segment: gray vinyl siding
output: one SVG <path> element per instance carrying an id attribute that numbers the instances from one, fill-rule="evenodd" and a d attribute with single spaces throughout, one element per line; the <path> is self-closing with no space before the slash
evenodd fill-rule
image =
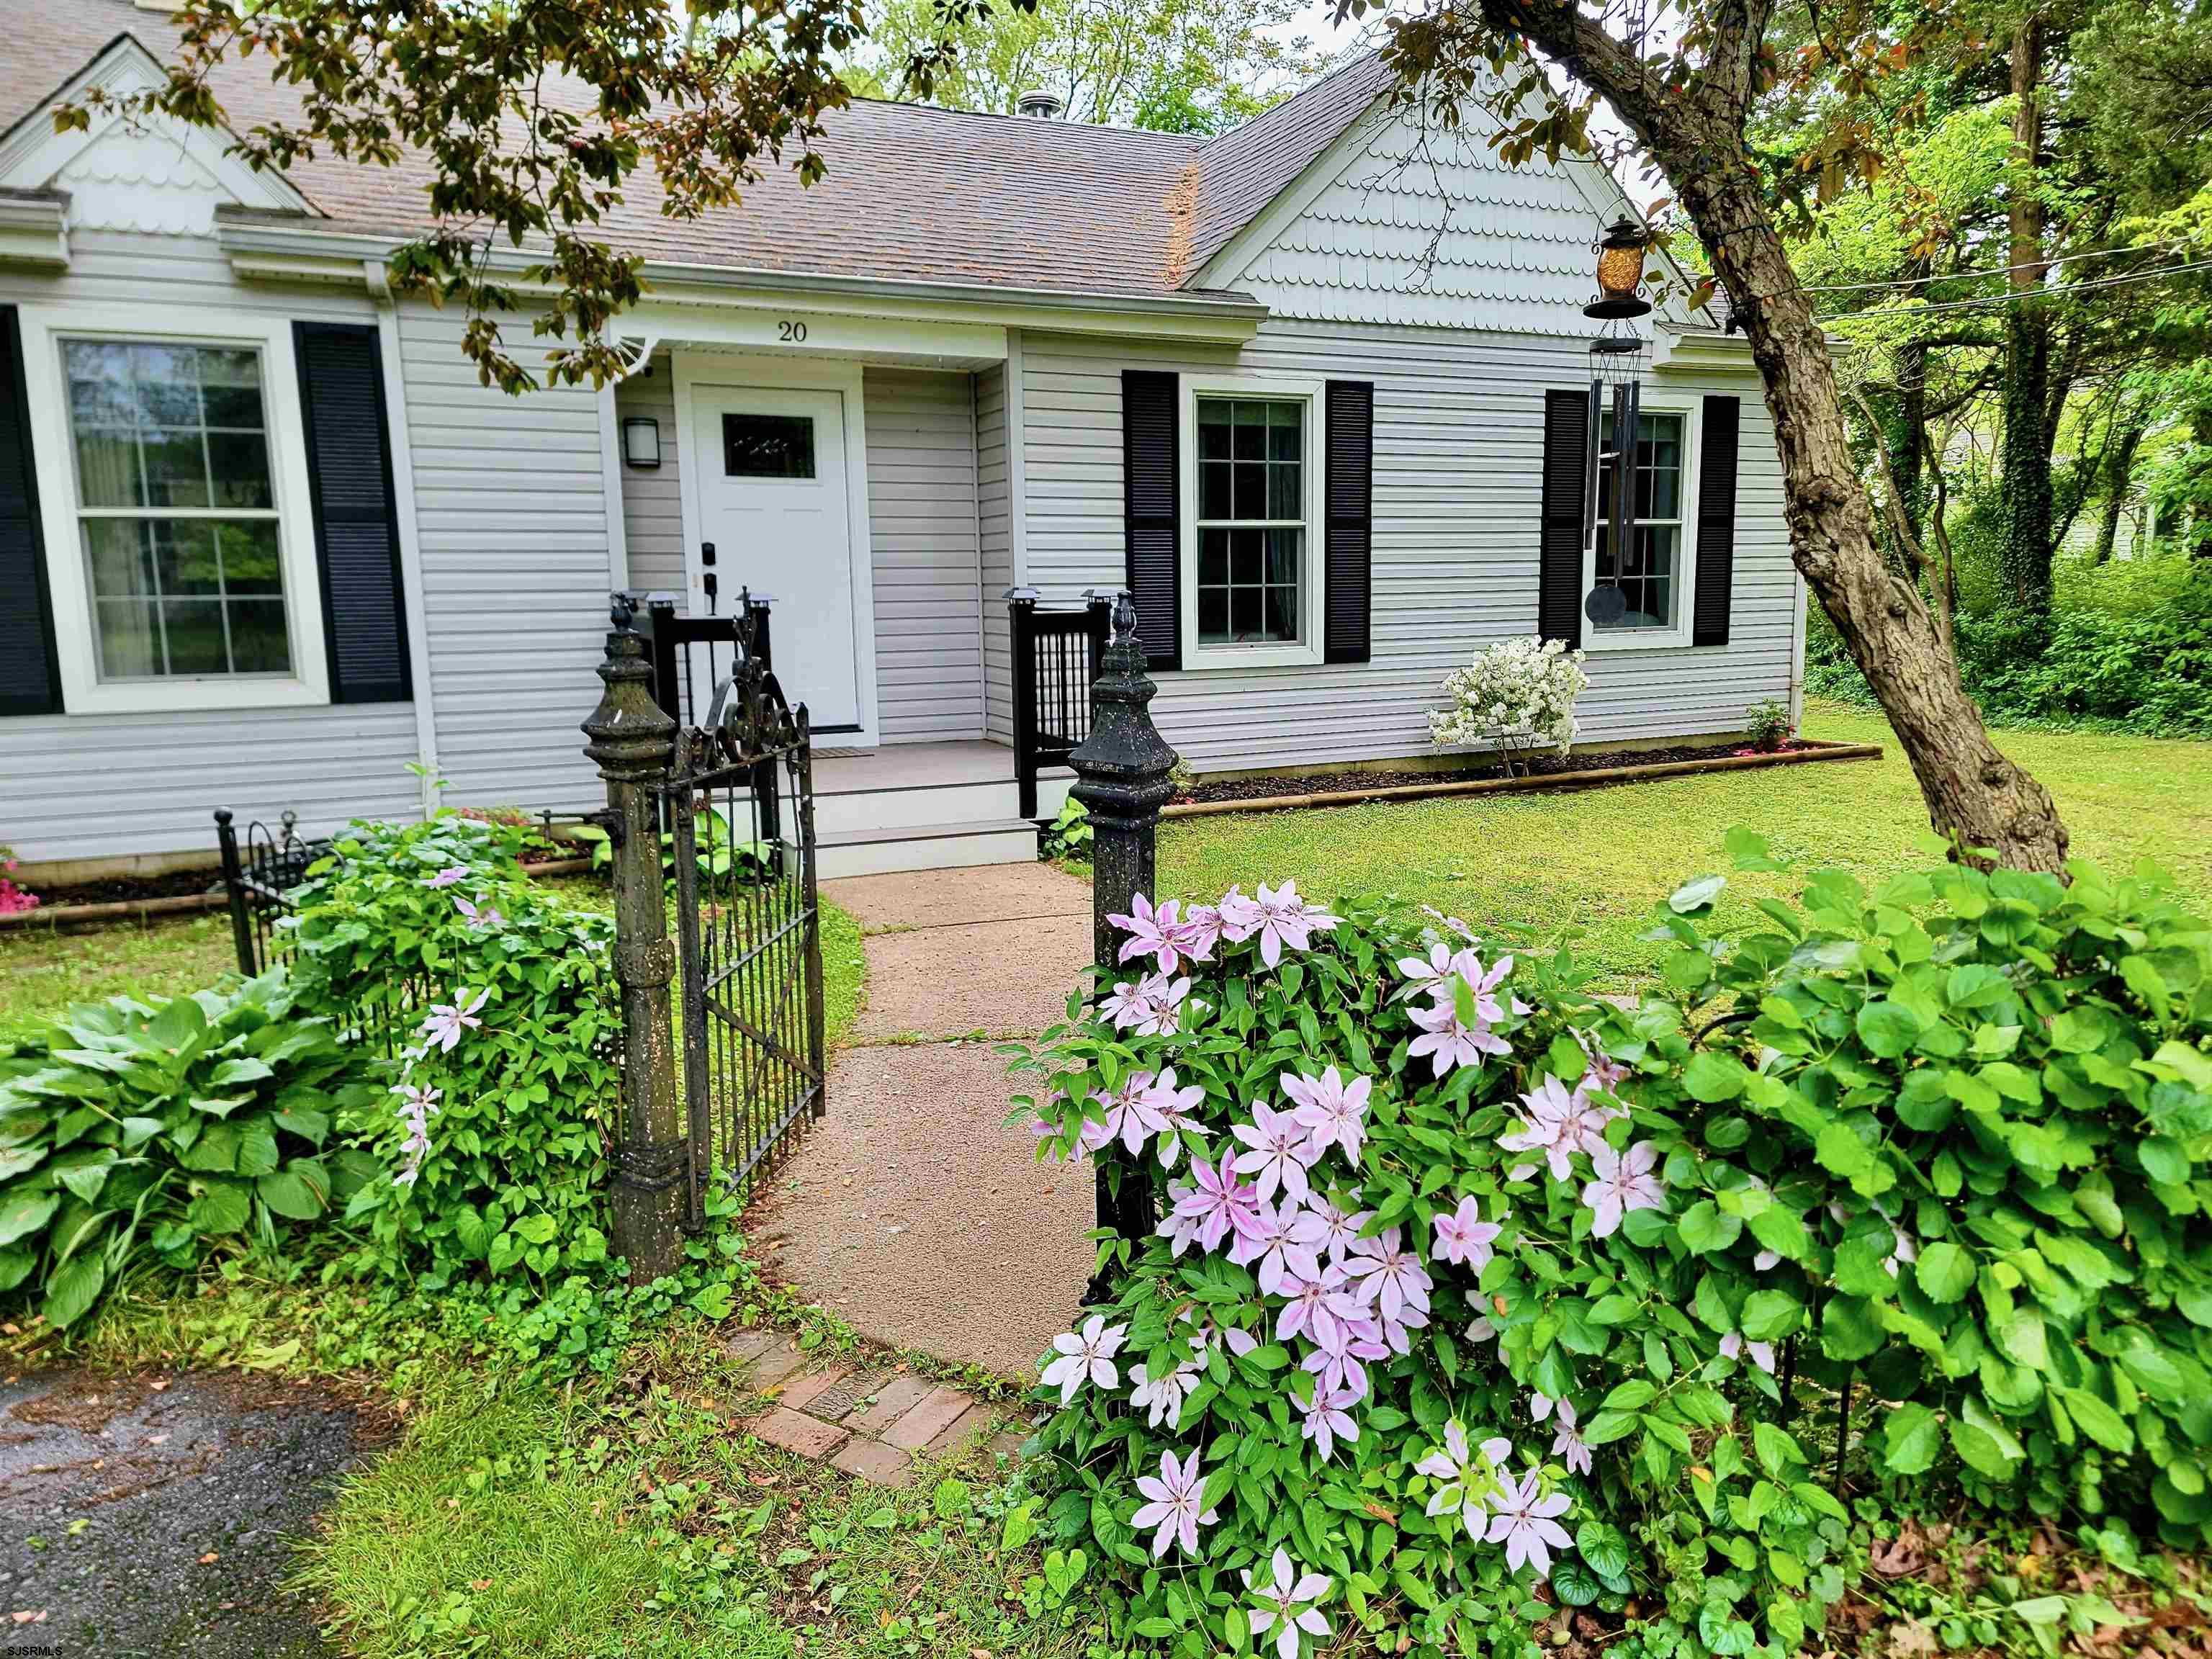
<path id="1" fill-rule="evenodd" d="M 981 570 L 986 736 L 1004 744 L 1012 742 L 1011 649 L 1007 607 L 1002 596 L 1014 583 L 1012 556 L 1005 367 L 1000 364 L 975 376 L 978 525 Z"/>
<path id="2" fill-rule="evenodd" d="M 1534 631 L 1544 391 L 1586 384 L 1584 352 L 1573 340 L 1431 329 L 1270 321 L 1241 353 L 1024 333 L 1024 457 L 1029 579 L 1053 605 L 1079 605 L 1083 587 L 1123 579 L 1121 372 L 1129 366 L 1213 373 L 1235 369 L 1375 382 L 1373 659 L 1366 665 L 1162 673 L 1153 712 L 1164 735 L 1201 770 L 1408 757 L 1431 752 L 1425 720 L 1444 673 L 1486 643 Z M 1796 599 L 1771 428 L 1754 372 L 1658 375 L 1660 383 L 1740 396 L 1742 421 L 1731 641 L 1726 647 L 1590 653 L 1590 687 L 1578 707 L 1583 742 L 1621 742 L 1741 731 L 1751 702 L 1789 695 Z"/>
<path id="3" fill-rule="evenodd" d="M 0 841 L 31 861 L 214 849 L 213 809 L 228 805 L 245 822 L 294 809 L 309 830 L 324 830 L 351 816 L 410 817 L 418 810 L 418 787 L 404 768 L 416 753 L 414 707 L 405 702 L 300 708 L 0 717 Z M 0 303 L 125 303 L 146 307 L 149 320 L 173 325 L 174 319 L 218 310 L 320 320 L 368 322 L 375 317 L 366 297 L 319 287 L 276 291 L 240 285 L 212 242 L 192 239 L 73 231 L 71 270 L 60 275 L 0 268 Z"/>
<path id="4" fill-rule="evenodd" d="M 588 387 L 542 388 L 516 398 L 483 385 L 459 345 L 465 319 L 426 307 L 405 307 L 400 325 L 440 770 L 452 782 L 449 801 L 574 810 L 602 803 L 604 792 L 582 751 L 578 724 L 594 708 L 602 688 L 593 671 L 603 655 L 610 572 L 599 394 Z"/>
<path id="5" fill-rule="evenodd" d="M 863 380 L 880 740 L 889 742 L 980 739 L 984 729 L 975 426 L 968 374 L 870 368 Z"/>
<path id="6" fill-rule="evenodd" d="M 640 469 L 622 464 L 623 505 L 629 586 L 635 591 L 669 593 L 684 609 L 688 590 L 681 503 L 681 457 L 678 452 L 672 383 L 668 358 L 663 355 L 650 365 L 650 373 L 623 381 L 615 391 L 617 422 L 630 416 L 651 416 L 658 422 L 661 464 L 658 469 Z"/>

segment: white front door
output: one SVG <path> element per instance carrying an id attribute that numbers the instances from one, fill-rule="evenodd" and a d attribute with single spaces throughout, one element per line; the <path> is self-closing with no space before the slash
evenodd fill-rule
<path id="1" fill-rule="evenodd" d="M 806 705 L 814 732 L 858 732 L 861 727 L 852 544 L 845 455 L 843 393 L 836 391 L 696 386 L 692 392 L 695 454 L 682 458 L 686 470 L 696 470 L 702 538 L 690 556 L 691 613 L 734 615 L 742 589 L 770 595 L 770 659 L 787 700 Z"/>

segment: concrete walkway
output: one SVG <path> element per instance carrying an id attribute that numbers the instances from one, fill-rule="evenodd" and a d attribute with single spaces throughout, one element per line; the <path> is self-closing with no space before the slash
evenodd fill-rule
<path id="1" fill-rule="evenodd" d="M 824 883 L 823 894 L 860 921 L 869 973 L 866 1005 L 830 1072 L 828 1110 L 744 1218 L 757 1252 L 771 1273 L 839 1314 L 872 1340 L 1013 1376 L 1033 1376 L 1039 1355 L 1074 1316 L 1092 1258 L 1085 1234 L 1094 1224 L 1091 1170 L 1039 1165 L 1027 1130 L 1003 1127 L 1013 1087 L 995 1041 L 1033 1036 L 1059 1019 L 1091 954 L 1091 895 L 1088 886 L 1046 865 L 1024 865 L 878 876 Z"/>

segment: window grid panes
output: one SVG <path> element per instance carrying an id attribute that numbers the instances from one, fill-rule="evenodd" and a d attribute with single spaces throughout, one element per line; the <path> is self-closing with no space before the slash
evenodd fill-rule
<path id="1" fill-rule="evenodd" d="M 1594 581 L 1596 587 L 1618 589 L 1623 603 L 1619 617 L 1594 624 L 1603 631 L 1668 629 L 1675 627 L 1680 568 L 1686 418 L 1682 414 L 1646 411 L 1639 417 L 1629 543 L 1625 558 L 1616 554 L 1612 527 L 1616 473 L 1610 464 L 1601 471 Z M 1612 420 L 1609 411 L 1601 421 L 1601 449 L 1612 449 Z"/>
<path id="2" fill-rule="evenodd" d="M 1198 641 L 1202 644 L 1296 642 L 1300 636 L 1301 591 L 1305 541 L 1305 402 L 1302 399 L 1200 398 L 1196 404 L 1198 482 L 1196 602 Z"/>
<path id="3" fill-rule="evenodd" d="M 112 340 L 63 341 L 82 538 L 90 583 L 98 677 L 104 681 L 206 676 L 285 675 L 292 670 L 278 525 L 270 467 L 260 354 L 255 348 Z"/>

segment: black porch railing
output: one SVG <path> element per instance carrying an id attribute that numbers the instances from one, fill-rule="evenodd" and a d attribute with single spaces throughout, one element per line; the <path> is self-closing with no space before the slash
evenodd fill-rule
<path id="1" fill-rule="evenodd" d="M 653 595 L 646 600 L 647 659 L 653 670 L 652 690 L 655 703 L 684 729 L 703 723 L 719 686 L 732 675 L 738 658 L 740 628 L 738 617 L 679 615 L 672 599 Z M 769 596 L 742 594 L 739 608 L 752 624 L 751 642 L 763 668 L 773 665 L 769 641 Z"/>
<path id="2" fill-rule="evenodd" d="M 1092 593 L 1081 611 L 1048 611 L 1037 610 L 1040 595 L 1035 588 L 1018 587 L 1006 591 L 1010 616 L 1014 740 L 1020 817 L 1033 819 L 1038 816 L 1038 775 L 1045 769 L 1064 765 L 1091 732 L 1092 687 L 1107 647 L 1114 595 Z"/>

